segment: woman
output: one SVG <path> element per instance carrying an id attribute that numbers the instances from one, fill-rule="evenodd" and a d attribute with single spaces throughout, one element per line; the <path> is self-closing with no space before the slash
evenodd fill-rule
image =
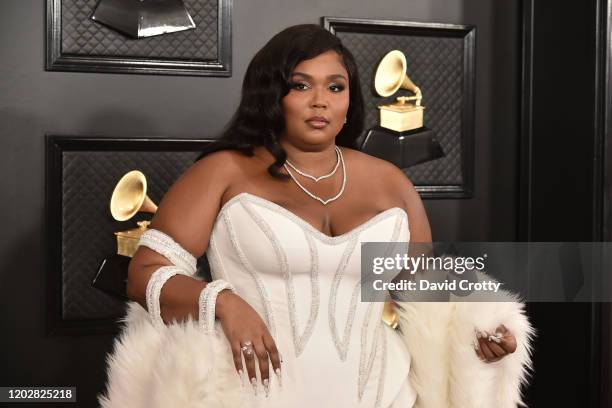
<path id="1" fill-rule="evenodd" d="M 387 162 L 366 155 L 352 148 L 362 128 L 363 106 L 354 58 L 335 36 L 315 25 L 292 26 L 276 35 L 257 53 L 246 71 L 240 107 L 221 139 L 168 190 L 129 267 L 128 296 L 149 311 L 131 303 L 125 330 L 110 360 L 108 396 L 100 399 L 104 406 L 368 407 L 411 407 L 423 388 L 410 369 L 409 342 L 381 321 L 382 303 L 358 302 L 360 275 L 360 243 L 368 241 L 432 242 L 429 224 L 419 196 L 403 172 Z M 494 362 L 516 350 L 515 335 L 498 324 L 486 328 L 500 331 L 498 338 L 474 335 L 473 359 Z M 214 284 L 195 279 L 195 259 L 206 253 L 211 265 Z M 409 305 L 402 313 L 403 320 L 410 312 Z"/>

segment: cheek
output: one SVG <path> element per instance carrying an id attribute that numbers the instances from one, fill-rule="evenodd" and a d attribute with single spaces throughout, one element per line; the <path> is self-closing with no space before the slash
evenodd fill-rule
<path id="1" fill-rule="evenodd" d="M 303 107 L 304 101 L 299 96 L 292 92 L 291 92 L 283 98 L 282 102 L 283 112 L 287 115 L 295 115 L 299 113 L 304 109 Z"/>
<path id="2" fill-rule="evenodd" d="M 349 95 L 348 93 L 344 93 L 341 97 L 340 96 L 335 104 L 335 110 L 339 116 L 340 115 L 346 116 L 347 110 L 348 112 L 349 102 Z"/>
<path id="3" fill-rule="evenodd" d="M 299 111 L 300 110 L 296 108 L 296 106 L 290 103 L 283 103 L 283 115 L 285 120 L 285 124 L 288 128 L 292 128 L 297 121 L 296 119 L 298 118 Z"/>

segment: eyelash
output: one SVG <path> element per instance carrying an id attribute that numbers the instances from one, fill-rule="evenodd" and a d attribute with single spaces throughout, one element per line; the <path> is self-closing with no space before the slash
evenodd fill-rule
<path id="1" fill-rule="evenodd" d="M 295 89 L 299 91 L 304 90 L 306 89 L 298 87 L 302 86 L 309 87 L 308 83 L 298 82 L 296 83 L 292 83 L 290 88 Z M 334 84 L 330 85 L 330 88 L 336 88 L 336 90 L 332 90 L 332 92 L 336 93 L 341 92 L 345 89 L 344 85 L 337 84 Z"/>

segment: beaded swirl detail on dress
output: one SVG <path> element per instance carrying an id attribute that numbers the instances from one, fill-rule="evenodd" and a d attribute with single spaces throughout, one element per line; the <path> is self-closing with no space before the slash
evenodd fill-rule
<path id="1" fill-rule="evenodd" d="M 262 317 L 283 356 L 287 357 L 287 374 L 294 391 L 310 402 L 327 398 L 324 392 L 301 394 L 300 384 L 305 384 L 318 378 L 321 364 L 325 364 L 325 376 L 344 379 L 354 385 L 340 393 L 344 406 L 366 407 L 387 406 L 407 379 L 408 365 L 395 359 L 388 359 L 385 353 L 399 351 L 399 339 L 377 317 L 382 308 L 359 303 L 360 283 L 359 251 L 361 242 L 381 242 L 409 236 L 407 213 L 398 207 L 386 209 L 341 235 L 331 236 L 325 234 L 300 217 L 280 205 L 249 193 L 240 193 L 225 203 L 221 208 L 211 234 L 212 245 L 208 247 L 213 278 L 222 277 L 235 285 L 238 295 L 243 296 Z M 286 395 L 277 401 L 289 406 L 290 396 Z M 392 340 L 392 349 L 387 348 L 387 340 Z"/>
<path id="2" fill-rule="evenodd" d="M 270 227 L 266 222 L 256 211 L 252 209 L 250 203 L 242 202 L 243 206 L 269 240 L 272 246 L 280 265 L 280 269 L 285 281 L 290 319 L 292 327 L 292 333 L 295 351 L 296 355 L 300 355 L 308 340 L 312 332 L 313 326 L 316 319 L 319 307 L 319 285 L 317 276 L 318 262 L 316 251 L 316 247 L 306 232 L 304 232 L 307 238 L 311 259 L 311 296 L 312 302 L 309 317 L 304 330 L 300 336 L 298 318 L 296 312 L 294 286 L 293 279 L 288 264 L 286 255 L 276 236 Z"/>
<path id="3" fill-rule="evenodd" d="M 261 279 L 244 254 L 238 243 L 232 222 L 227 212 L 223 212 L 222 216 L 225 225 L 230 235 L 230 239 L 234 250 L 238 255 L 243 267 L 247 270 L 255 282 L 257 288 L 264 305 L 264 310 L 267 326 L 273 337 L 276 335 L 276 328 L 269 297 L 265 287 Z"/>
<path id="4" fill-rule="evenodd" d="M 314 227 L 309 223 L 291 211 L 274 202 L 256 195 L 246 192 L 241 192 L 230 199 L 221 207 L 218 217 L 220 217 L 226 213 L 229 208 L 237 203 L 244 201 L 256 203 L 291 220 L 320 241 L 330 245 L 337 245 L 343 243 L 362 232 L 374 224 L 399 213 L 407 220 L 407 214 L 404 209 L 397 207 L 392 207 L 382 211 L 361 224 L 342 234 L 335 236 L 331 236 L 324 233 Z"/>
<path id="5" fill-rule="evenodd" d="M 378 338 L 380 334 L 380 328 L 383 326 L 379 326 L 374 333 L 370 354 L 366 359 L 367 337 L 369 324 L 374 305 L 373 303 L 368 306 L 365 323 L 362 328 L 361 339 L 361 350 L 359 370 L 358 396 L 361 401 L 365 389 L 365 385 L 369 377 L 374 361 L 377 348 Z"/>

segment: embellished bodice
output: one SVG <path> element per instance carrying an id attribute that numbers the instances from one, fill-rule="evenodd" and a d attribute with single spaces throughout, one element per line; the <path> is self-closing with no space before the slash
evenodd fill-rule
<path id="1" fill-rule="evenodd" d="M 270 201 L 248 193 L 240 193 L 223 206 L 214 225 L 207 254 L 213 279 L 225 279 L 234 285 L 238 294 L 257 310 L 267 325 L 283 357 L 283 387 L 279 390 L 272 376 L 270 399 L 260 402 L 265 407 L 296 406 L 295 401 L 308 401 L 308 406 L 388 407 L 401 390 L 406 394 L 410 358 L 397 333 L 381 321 L 383 303 L 360 302 L 360 272 L 361 242 L 392 242 L 409 240 L 408 219 L 405 211 L 399 208 L 389 208 L 345 234 L 334 237 L 327 236 L 293 213 Z M 255 398 L 247 406 L 257 408 L 259 399 Z"/>

